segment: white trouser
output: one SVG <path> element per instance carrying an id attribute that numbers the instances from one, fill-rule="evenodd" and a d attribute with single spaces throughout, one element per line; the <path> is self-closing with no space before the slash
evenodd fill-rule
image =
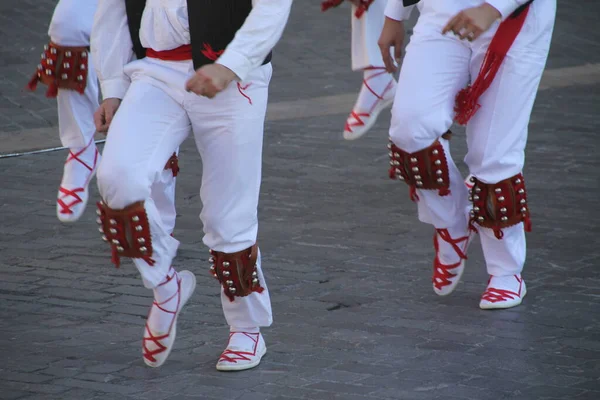
<path id="1" fill-rule="evenodd" d="M 230 253 L 251 247 L 257 241 L 257 209 L 261 178 L 262 148 L 263 130 L 272 68 L 270 64 L 258 68 L 239 86 L 234 82 L 212 100 L 185 91 L 185 82 L 195 72 L 191 61 L 175 62 L 145 58 L 128 64 L 125 69 L 132 82 L 110 127 L 102 159 L 97 176 L 101 196 L 108 206 L 115 209 L 121 209 L 135 202 L 144 201 L 152 237 L 154 266 L 150 266 L 141 259 L 133 259 L 147 287 L 152 288 L 164 280 L 180 243 L 168 234 L 154 200 L 150 198 L 151 186 L 157 179 L 168 158 L 192 130 L 203 164 L 202 180 L 200 195 L 203 207 L 200 217 L 204 226 L 204 243 L 213 250 Z M 269 326 L 272 320 L 269 294 L 267 290 L 231 302 L 222 294 L 223 309 L 229 325 L 240 327 Z M 258 260 L 258 268 L 261 285 L 267 289 Z"/>
<path id="2" fill-rule="evenodd" d="M 352 5 L 352 12 L 351 16 L 352 26 L 352 42 L 351 46 L 352 52 L 352 70 L 356 71 L 364 69 L 371 66 L 380 67 L 384 66 L 381 54 L 378 45 L 378 40 L 382 30 L 385 18 L 384 13 L 386 5 L 386 0 L 375 0 L 371 5 L 366 13 L 359 18 L 355 17 L 356 6 Z"/>
<path id="3" fill-rule="evenodd" d="M 474 42 L 462 41 L 451 34 L 441 35 L 441 29 L 462 6 L 455 7 L 456 0 L 441 9 L 431 7 L 432 2 L 424 1 L 420 16 L 407 49 L 400 74 L 397 93 L 393 108 L 390 135 L 395 144 L 402 149 L 411 153 L 426 148 L 448 130 L 453 122 L 455 95 L 476 78 L 491 39 L 496 32 L 498 23 Z M 483 182 L 493 184 L 522 172 L 529 119 L 549 50 L 556 9 L 556 0 L 537 0 L 533 2 L 525 23 L 490 87 L 478 100 L 481 107 L 466 126 L 468 151 L 465 160 L 471 173 Z M 465 212 L 470 206 L 460 174 L 450 155 L 449 144 L 442 139 L 448 161 L 451 196 L 439 197 L 436 191 L 417 190 L 420 200 L 418 204 L 420 220 L 441 229 L 460 225 L 465 218 Z M 522 223 L 504 230 L 503 240 L 496 239 L 492 231 L 485 228 L 479 229 L 488 272 L 493 275 L 509 275 L 521 273 L 525 258 L 525 240 L 524 227 Z M 468 6 L 476 5 L 482 1 L 470 0 Z"/>
<path id="4" fill-rule="evenodd" d="M 95 132 L 93 114 L 98 107 L 98 95 L 99 91 L 96 73 L 90 57 L 88 61 L 88 77 L 85 91 L 83 95 L 73 90 L 65 90 L 59 89 L 57 98 L 59 125 L 59 133 L 62 145 L 71 148 L 81 148 L 86 146 L 94 136 Z M 93 19 L 97 4 L 97 0 L 60 0 L 56 7 L 50 24 L 48 33 L 52 42 L 60 46 L 83 47 L 89 46 Z"/>
<path id="5" fill-rule="evenodd" d="M 62 145 L 69 148 L 74 149 L 85 147 L 92 139 L 95 133 L 93 114 L 98 107 L 99 87 L 96 74 L 90 52 L 88 52 L 88 76 L 85 92 L 81 94 L 73 90 L 58 89 L 57 103 L 59 122 L 59 134 Z M 85 47 L 90 46 L 90 35 L 98 0 L 60 0 L 55 9 L 49 28 L 50 40 L 60 46 Z M 175 181 L 170 170 L 165 170 L 152 188 L 152 196 L 161 212 L 167 231 L 172 232 L 175 225 Z"/>

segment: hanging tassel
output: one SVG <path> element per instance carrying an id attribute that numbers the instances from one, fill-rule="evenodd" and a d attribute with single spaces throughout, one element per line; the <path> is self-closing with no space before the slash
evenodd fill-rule
<path id="1" fill-rule="evenodd" d="M 500 240 L 502 239 L 504 235 L 502 229 L 498 228 L 494 228 L 494 234 L 497 239 Z"/>
<path id="2" fill-rule="evenodd" d="M 27 86 L 28 90 L 33 91 L 35 91 L 37 87 L 39 81 L 39 77 L 37 72 L 36 72 L 28 83 Z"/>
<path id="3" fill-rule="evenodd" d="M 118 254 L 115 246 L 111 246 L 112 248 L 112 253 L 111 262 L 116 266 L 114 267 L 118 269 L 120 266 L 120 258 Z"/>
<path id="4" fill-rule="evenodd" d="M 342 0 L 325 0 L 327 1 L 323 1 L 321 5 L 321 9 L 323 12 L 326 11 L 331 8 L 339 6 L 344 1 Z"/>
<path id="5" fill-rule="evenodd" d="M 438 192 L 439 196 L 443 196 L 441 197 L 447 196 L 451 194 L 451 192 L 449 188 L 442 188 L 438 190 Z"/>
<path id="6" fill-rule="evenodd" d="M 416 187 L 411 185 L 409 191 L 410 199 L 414 202 L 418 202 L 420 199 L 416 191 Z"/>
<path id="7" fill-rule="evenodd" d="M 531 232 L 532 228 L 532 224 L 529 216 L 526 216 L 524 220 L 524 226 L 525 232 Z"/>
<path id="8" fill-rule="evenodd" d="M 355 18 L 360 19 L 368 9 L 373 2 L 375 0 L 361 0 L 360 3 L 355 12 Z"/>
<path id="9" fill-rule="evenodd" d="M 456 114 L 454 119 L 458 124 L 465 125 L 477 111 L 480 107 L 479 100 L 480 96 L 488 89 L 494 79 L 504 60 L 508 52 L 522 28 L 528 14 L 529 6 L 517 14 L 512 15 L 507 19 L 501 23 L 490 43 L 479 72 L 478 76 L 473 84 L 460 91 L 456 97 L 454 110 Z"/>
<path id="10" fill-rule="evenodd" d="M 393 180 L 397 179 L 396 172 L 394 167 L 391 167 L 388 172 L 389 178 Z"/>
<path id="11" fill-rule="evenodd" d="M 155 264 L 155 260 L 150 257 L 146 256 L 142 257 L 141 258 L 150 266 L 154 266 Z"/>
<path id="12" fill-rule="evenodd" d="M 49 98 L 53 98 L 57 97 L 58 91 L 58 86 L 55 80 L 48 86 L 48 89 L 46 93 L 46 97 Z"/>

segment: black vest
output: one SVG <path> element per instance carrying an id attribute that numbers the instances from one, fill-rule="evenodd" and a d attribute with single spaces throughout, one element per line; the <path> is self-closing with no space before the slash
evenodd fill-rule
<path id="1" fill-rule="evenodd" d="M 194 66 L 197 69 L 204 65 L 213 63 L 217 54 L 224 50 L 233 39 L 236 33 L 242 26 L 252 9 L 252 0 L 187 0 L 188 16 Z M 142 45 L 139 36 L 142 16 L 147 0 L 125 0 L 129 29 L 133 45 L 133 49 L 138 59 L 144 58 L 146 50 Z M 272 54 L 270 52 L 263 64 L 270 62 Z"/>
<path id="2" fill-rule="evenodd" d="M 530 0 L 525 4 L 516 9 L 515 12 L 509 17 L 513 18 L 519 15 L 529 4 L 533 2 L 533 0 Z M 403 6 L 407 7 L 416 4 L 420 2 L 420 0 L 403 0 Z"/>

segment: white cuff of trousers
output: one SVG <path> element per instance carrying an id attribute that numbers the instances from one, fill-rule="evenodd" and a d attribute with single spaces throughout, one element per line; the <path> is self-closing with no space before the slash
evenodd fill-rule
<path id="1" fill-rule="evenodd" d="M 244 81 L 253 68 L 252 67 L 251 63 L 246 56 L 243 55 L 230 50 L 226 50 L 219 58 L 215 63 L 220 64 L 226 67 L 235 73 L 240 81 Z"/>
<path id="2" fill-rule="evenodd" d="M 486 0 L 486 3 L 492 6 L 499 11 L 502 16 L 502 20 L 504 20 L 510 16 L 518 7 L 523 5 L 516 0 Z"/>
<path id="3" fill-rule="evenodd" d="M 405 7 L 402 2 L 402 0 L 388 0 L 387 5 L 385 11 L 385 16 L 391 19 L 398 21 L 402 21 L 407 20 L 410 16 L 414 6 Z"/>
<path id="4" fill-rule="evenodd" d="M 128 79 L 116 78 L 102 80 L 101 83 L 102 99 L 114 98 L 123 99 L 131 82 Z"/>

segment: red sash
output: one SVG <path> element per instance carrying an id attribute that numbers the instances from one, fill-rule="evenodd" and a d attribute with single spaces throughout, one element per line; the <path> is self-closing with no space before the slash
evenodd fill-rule
<path id="1" fill-rule="evenodd" d="M 183 45 L 174 49 L 162 51 L 156 51 L 152 49 L 146 49 L 146 57 L 155 58 L 168 61 L 183 61 L 192 59 L 192 49 L 190 44 L 186 44 L 188 45 Z"/>
<path id="2" fill-rule="evenodd" d="M 490 43 L 477 78 L 473 83 L 460 91 L 456 97 L 455 109 L 455 121 L 461 125 L 465 125 L 477 111 L 480 107 L 478 101 L 481 95 L 488 89 L 495 77 L 505 57 L 521 30 L 527 17 L 530 5 L 528 5 L 520 12 L 512 15 L 500 24 L 496 33 Z"/>

